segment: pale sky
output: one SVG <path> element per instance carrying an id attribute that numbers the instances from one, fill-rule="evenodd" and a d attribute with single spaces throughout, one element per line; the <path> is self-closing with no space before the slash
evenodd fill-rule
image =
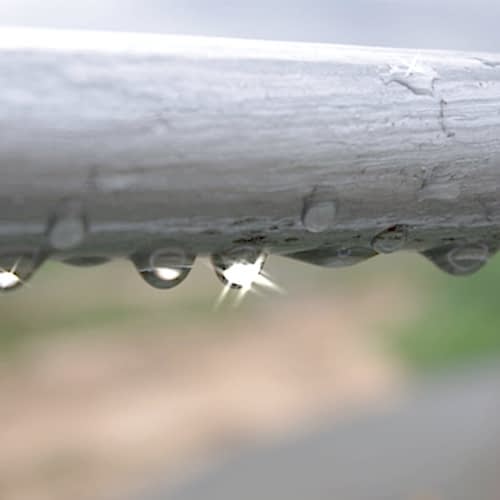
<path id="1" fill-rule="evenodd" d="M 423 48 L 441 48 L 471 50 L 500 51 L 500 30 L 497 23 L 500 18 L 500 0 L 419 0 L 253 0 L 249 2 L 222 0 L 0 0 L 0 24 L 54 27 L 195 34 L 304 41 L 313 41 Z"/>

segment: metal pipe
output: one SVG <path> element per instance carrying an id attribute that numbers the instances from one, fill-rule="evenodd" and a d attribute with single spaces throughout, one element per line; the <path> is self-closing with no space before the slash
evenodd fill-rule
<path id="1" fill-rule="evenodd" d="M 500 231 L 500 55 L 157 35 L 0 28 L 0 253 L 11 256 L 37 253 L 39 261 L 49 257 L 79 264 L 110 258 L 153 253 L 162 248 L 182 249 L 188 261 L 192 255 L 220 253 L 238 246 L 258 248 L 268 253 L 287 254 L 316 264 L 334 266 L 354 263 L 381 252 L 409 249 L 424 252 L 445 271 L 464 275 L 479 268 L 497 249 Z"/>

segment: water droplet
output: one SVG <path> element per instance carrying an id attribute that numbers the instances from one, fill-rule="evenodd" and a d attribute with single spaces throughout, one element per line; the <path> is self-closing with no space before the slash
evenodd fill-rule
<path id="1" fill-rule="evenodd" d="M 489 258 L 489 248 L 485 245 L 470 245 L 472 246 L 459 247 L 452 249 L 447 255 L 449 263 L 457 272 L 465 274 L 476 272 L 486 264 Z"/>
<path id="2" fill-rule="evenodd" d="M 196 257 L 179 248 L 161 248 L 152 252 L 148 251 L 140 252 L 133 255 L 131 259 L 144 280 L 153 287 L 160 289 L 169 289 L 178 285 L 186 279 L 192 268 Z"/>
<path id="3" fill-rule="evenodd" d="M 470 244 L 461 246 L 451 245 L 429 250 L 422 254 L 433 262 L 438 268 L 447 273 L 456 276 L 466 276 L 474 273 L 478 271 L 488 262 L 490 255 L 490 251 L 488 246 L 484 244 Z"/>
<path id="4" fill-rule="evenodd" d="M 74 201 L 69 201 L 61 204 L 49 222 L 47 234 L 50 245 L 53 249 L 64 251 L 74 248 L 81 244 L 84 240 L 87 233 L 88 227 L 87 221 L 81 203 Z"/>
<path id="5" fill-rule="evenodd" d="M 335 219 L 337 210 L 337 206 L 335 200 L 335 195 L 331 187 L 323 186 L 318 186 L 313 191 L 311 195 L 305 199 L 302 215 L 302 221 L 303 225 L 309 232 L 318 233 L 326 231 L 334 226 Z"/>
<path id="6" fill-rule="evenodd" d="M 254 247 L 247 246 L 245 247 L 238 247 L 220 254 L 216 254 L 211 257 L 212 264 L 217 276 L 223 284 L 234 289 L 250 289 L 253 284 L 261 273 L 265 264 L 266 256 L 262 251 Z"/>
<path id="7" fill-rule="evenodd" d="M 375 237 L 372 242 L 372 247 L 376 252 L 386 254 L 395 252 L 401 250 L 406 245 L 408 237 L 408 228 L 404 225 L 396 225 L 382 232 Z"/>
<path id="8" fill-rule="evenodd" d="M 26 250 L 13 250 L 4 252 L 0 256 L 0 291 L 5 292 L 15 290 L 21 287 L 26 283 L 45 260 L 45 256 L 38 251 Z"/>
<path id="9" fill-rule="evenodd" d="M 311 250 L 285 255 L 288 257 L 306 262 L 318 266 L 334 268 L 351 266 L 362 262 L 377 255 L 373 249 L 365 247 L 325 247 L 317 249 Z"/>

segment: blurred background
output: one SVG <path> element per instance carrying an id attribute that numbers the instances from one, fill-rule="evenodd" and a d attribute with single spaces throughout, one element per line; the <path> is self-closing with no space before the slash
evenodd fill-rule
<path id="1" fill-rule="evenodd" d="M 83 270 L 49 263 L 21 293 L 0 296 L 0 498 L 7 500 L 42 500 L 127 498 L 154 485 L 168 493 L 171 484 L 188 481 L 215 464 L 229 462 L 252 447 L 287 441 L 297 435 L 386 408 L 412 394 L 415 386 L 436 387 L 445 394 L 450 380 L 460 380 L 464 373 L 483 373 L 484 366 L 496 368 L 500 354 L 499 257 L 471 279 L 448 278 L 417 254 L 378 257 L 355 268 L 328 271 L 285 259 L 271 258 L 266 270 L 285 292 L 249 295 L 238 309 L 229 302 L 217 309 L 213 307 L 222 287 L 202 258 L 186 282 L 169 293 L 148 288 L 128 261 Z M 252 2 L 128 0 L 74 1 L 0 0 L 0 24 L 12 25 L 158 32 L 410 47 L 500 51 L 500 3 L 491 0 L 353 1 L 256 0 Z M 423 487 L 407 491 L 409 500 L 446 498 L 426 489 L 426 476 L 413 471 Z M 500 420 L 500 407 L 491 404 L 484 422 Z M 490 463 L 500 465 L 500 448 L 490 448 Z M 371 498 L 390 498 L 381 491 Z M 478 492 L 476 498 L 499 498 L 491 496 Z M 460 406 L 451 414 L 460 419 Z M 469 431 L 465 425 L 457 436 Z M 440 474 L 447 475 L 446 462 Z"/>

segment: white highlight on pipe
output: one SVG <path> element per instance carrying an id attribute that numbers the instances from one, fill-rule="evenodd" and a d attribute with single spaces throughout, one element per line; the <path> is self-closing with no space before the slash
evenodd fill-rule
<path id="1" fill-rule="evenodd" d="M 70 30 L 6 26 L 0 28 L 0 50 L 21 50 L 69 52 L 81 52 L 107 54 L 154 54 L 168 56 L 178 56 L 201 59 L 218 59 L 284 60 L 289 61 L 384 65 L 398 57 L 412 58 L 416 61 L 407 68 L 413 72 L 420 62 L 420 54 L 425 62 L 438 61 L 443 57 L 453 55 L 447 63 L 461 68 L 478 64 L 466 53 L 443 51 L 417 51 L 413 49 L 376 48 L 333 44 L 273 41 L 178 35 L 100 31 Z M 487 58 L 490 54 L 479 54 Z"/>

